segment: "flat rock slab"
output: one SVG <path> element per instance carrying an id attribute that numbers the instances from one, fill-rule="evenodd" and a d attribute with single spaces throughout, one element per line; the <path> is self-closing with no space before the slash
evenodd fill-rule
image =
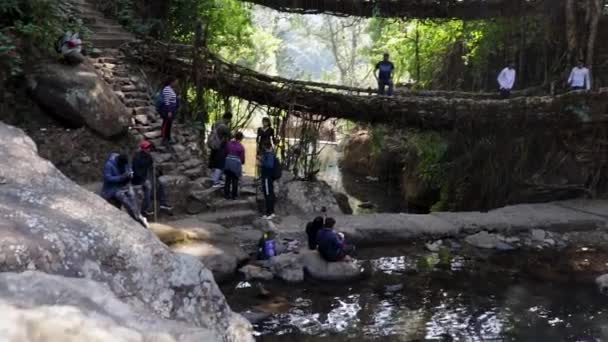
<path id="1" fill-rule="evenodd" d="M 317 251 L 303 250 L 300 253 L 300 257 L 304 268 L 305 274 L 316 280 L 327 281 L 346 281 L 355 280 L 361 278 L 364 273 L 361 267 L 356 262 L 352 261 L 328 262 L 322 258 Z"/>

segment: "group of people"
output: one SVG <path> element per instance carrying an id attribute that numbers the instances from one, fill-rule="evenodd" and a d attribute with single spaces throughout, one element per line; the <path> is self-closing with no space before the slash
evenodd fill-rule
<path id="1" fill-rule="evenodd" d="M 240 180 L 243 174 L 243 166 L 245 162 L 245 149 L 242 143 L 244 137 L 241 132 L 231 133 L 230 126 L 232 116 L 231 112 L 227 112 L 212 127 L 207 143 L 210 150 L 209 167 L 211 171 L 212 187 L 223 187 L 225 200 L 234 200 L 238 197 Z M 276 140 L 271 124 L 270 119 L 266 117 L 262 121 L 262 127 L 258 130 L 257 143 L 257 159 L 262 191 L 265 202 L 265 212 L 263 218 L 270 220 L 275 218 L 274 208 L 275 204 L 274 181 L 280 177 L 280 165 L 274 151 Z M 224 182 L 222 185 L 222 176 L 224 176 Z"/>
<path id="2" fill-rule="evenodd" d="M 133 156 L 131 163 L 127 154 L 112 153 L 104 164 L 103 173 L 103 184 L 101 192 L 101 196 L 116 207 L 120 209 L 124 207 L 132 218 L 146 228 L 148 228 L 147 217 L 153 215 L 154 211 L 151 207 L 153 196 L 158 200 L 160 210 L 171 212 L 172 208 L 168 203 L 163 185 L 158 180 L 159 175 L 154 171 L 153 159 L 150 153 L 153 144 L 146 140 L 142 140 L 139 145 L 139 149 Z M 139 206 L 132 186 L 141 186 L 143 194 L 143 200 Z"/>
<path id="3" fill-rule="evenodd" d="M 382 61 L 378 62 L 375 67 L 374 76 L 378 83 L 378 95 L 384 95 L 391 96 L 393 92 L 393 73 L 395 68 L 393 63 L 389 59 L 389 53 L 384 53 Z M 579 60 L 576 66 L 572 69 L 567 81 L 567 84 L 570 90 L 591 90 L 590 72 L 582 60 Z M 498 86 L 501 97 L 506 99 L 510 97 L 511 92 L 515 83 L 516 75 L 515 65 L 511 60 L 504 69 L 502 69 L 497 78 Z"/>
<path id="4" fill-rule="evenodd" d="M 591 88 L 590 72 L 582 60 L 579 60 L 576 66 L 572 69 L 567 81 L 568 88 L 573 91 L 580 90 L 590 90 Z M 497 80 L 501 96 L 506 99 L 510 97 L 510 94 L 515 82 L 516 76 L 515 65 L 513 62 L 509 62 L 507 66 L 499 73 Z"/>

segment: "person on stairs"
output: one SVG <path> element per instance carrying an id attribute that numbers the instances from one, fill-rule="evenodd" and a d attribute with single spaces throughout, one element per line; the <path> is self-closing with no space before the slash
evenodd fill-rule
<path id="1" fill-rule="evenodd" d="M 329 262 L 346 261 L 351 260 L 350 253 L 351 255 L 355 247 L 347 246 L 344 242 L 344 238 L 339 237 L 339 233 L 335 232 L 334 227 L 336 222 L 334 218 L 328 217 L 325 221 L 324 228 L 319 231 L 317 236 L 318 248 L 320 254 L 322 258 Z"/>
<path id="2" fill-rule="evenodd" d="M 277 142 L 275 137 L 275 133 L 273 128 L 272 128 L 270 119 L 267 117 L 262 118 L 262 127 L 259 127 L 257 131 L 256 144 L 257 142 L 257 155 L 259 155 L 263 152 L 263 148 L 267 143 L 271 143 L 272 146 L 275 146 Z"/>
<path id="3" fill-rule="evenodd" d="M 590 90 L 591 88 L 590 73 L 588 68 L 586 68 L 583 61 L 579 60 L 576 66 L 572 70 L 568 79 L 568 84 L 571 90 Z"/>
<path id="4" fill-rule="evenodd" d="M 141 215 L 137 207 L 134 193 L 130 186 L 130 182 L 133 177 L 133 172 L 130 167 L 128 158 L 125 154 L 112 153 L 105 163 L 103 171 L 103 183 L 101 196 L 113 205 L 120 209 L 124 206 L 131 217 L 136 221 L 146 228 L 148 228 L 147 219 Z"/>
<path id="5" fill-rule="evenodd" d="M 160 203 L 159 208 L 170 213 L 173 208 L 168 204 L 164 187 L 158 179 L 160 175 L 159 173 L 153 172 L 154 166 L 154 161 L 150 152 L 152 145 L 148 140 L 142 140 L 139 145 L 139 149 L 134 155 L 132 159 L 133 177 L 130 183 L 135 186 L 142 186 L 143 194 L 143 198 L 141 208 L 140 207 L 142 215 L 146 216 L 150 216 L 155 213 L 150 209 L 154 188 L 156 188 L 156 193 L 159 203 Z M 154 173 L 156 179 L 152 178 Z M 156 182 L 154 186 L 152 181 Z"/>
<path id="6" fill-rule="evenodd" d="M 211 170 L 212 187 L 221 187 L 221 176 L 225 167 L 226 151 L 226 144 L 230 136 L 230 123 L 232 119 L 232 114 L 229 112 L 225 112 L 222 118 L 212 125 L 211 131 L 207 141 L 207 145 L 210 149 L 209 160 L 209 167 Z"/>
<path id="7" fill-rule="evenodd" d="M 389 61 L 389 54 L 384 52 L 383 60 L 377 63 L 375 67 L 374 75 L 378 83 L 378 95 L 385 95 L 385 90 L 388 85 L 388 92 L 386 92 L 386 95 L 392 96 L 393 90 L 393 84 L 392 75 L 395 68 L 393 63 Z M 376 76 L 376 71 L 379 73 Z"/>
<path id="8" fill-rule="evenodd" d="M 163 87 L 161 92 L 162 100 L 162 104 L 160 114 L 162 121 L 161 129 L 162 143 L 164 145 L 169 145 L 173 143 L 171 136 L 171 131 L 173 122 L 177 113 L 179 104 L 175 88 L 177 85 L 177 79 L 174 77 L 170 77 L 163 83 Z"/>
<path id="9" fill-rule="evenodd" d="M 238 191 L 239 181 L 242 176 L 242 167 L 245 163 L 245 149 L 241 142 L 243 139 L 243 135 L 241 132 L 237 132 L 234 136 L 234 138 L 226 144 L 226 156 L 224 172 L 225 174 L 225 180 L 224 195 L 226 199 L 235 200 L 238 195 Z"/>
<path id="10" fill-rule="evenodd" d="M 497 78 L 497 81 L 499 86 L 499 90 L 500 94 L 503 99 L 509 99 L 511 90 L 512 89 L 516 78 L 515 66 L 513 62 L 509 62 L 507 66 L 502 70 Z"/>
<path id="11" fill-rule="evenodd" d="M 265 214 L 262 218 L 269 220 L 273 219 L 275 216 L 274 212 L 275 200 L 274 188 L 275 170 L 277 163 L 276 156 L 270 143 L 267 141 L 263 147 L 263 153 L 259 156 L 261 172 L 261 184 L 265 202 Z"/>
<path id="12" fill-rule="evenodd" d="M 314 220 L 310 222 L 306 225 L 306 232 L 308 239 L 308 245 L 310 250 L 314 250 L 317 249 L 317 235 L 319 231 L 323 228 L 324 224 L 324 218 L 320 216 L 316 217 Z"/>

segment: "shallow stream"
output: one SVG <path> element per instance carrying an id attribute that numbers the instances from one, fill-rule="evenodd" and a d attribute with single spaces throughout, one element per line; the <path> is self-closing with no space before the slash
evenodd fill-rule
<path id="1" fill-rule="evenodd" d="M 278 282 L 263 283 L 241 281 L 225 285 L 223 289 L 233 309 L 237 311 L 251 310 L 269 313 L 268 317 L 255 324 L 258 341 L 318 342 L 322 341 L 525 341 L 608 341 L 608 298 L 601 296 L 590 281 L 555 282 L 533 276 L 535 266 L 528 265 L 525 270 L 519 268 L 522 264 L 522 258 L 530 258 L 526 253 L 506 253 L 502 255 L 450 256 L 449 263 L 442 267 L 434 267 L 426 271 L 420 271 L 420 259 L 431 254 L 419 246 L 400 248 L 363 250 L 358 257 L 362 260 L 369 260 L 377 271 L 370 279 L 346 284 L 322 284 L 308 281 L 298 285 L 289 285 Z"/>

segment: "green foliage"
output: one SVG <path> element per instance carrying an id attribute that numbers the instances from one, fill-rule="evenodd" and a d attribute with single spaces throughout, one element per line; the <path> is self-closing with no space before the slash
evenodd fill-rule
<path id="1" fill-rule="evenodd" d="M 117 19 L 119 23 L 134 33 L 141 35 L 147 35 L 150 31 L 151 27 L 158 23 L 158 20 L 153 20 L 145 22 L 137 15 L 135 8 L 134 0 L 112 0 L 110 1 L 106 1 L 98 2 L 97 5 L 100 11 L 109 16 Z"/>
<path id="2" fill-rule="evenodd" d="M 441 187 L 446 178 L 446 171 L 445 158 L 448 148 L 448 144 L 442 136 L 436 132 L 422 132 L 410 134 L 407 141 L 408 149 L 415 151 L 417 161 L 416 172 L 418 176 L 424 181 L 437 189 Z"/>
<path id="3" fill-rule="evenodd" d="M 60 0 L 5 0 L 0 2 L 0 74 L 7 76 L 13 76 L 21 73 L 24 56 L 31 56 L 33 51 L 45 53 L 51 53 L 54 49 L 54 45 L 59 36 L 67 30 L 77 31 L 86 34 L 87 32 L 80 21 L 75 18 L 68 8 L 66 3 Z"/>

